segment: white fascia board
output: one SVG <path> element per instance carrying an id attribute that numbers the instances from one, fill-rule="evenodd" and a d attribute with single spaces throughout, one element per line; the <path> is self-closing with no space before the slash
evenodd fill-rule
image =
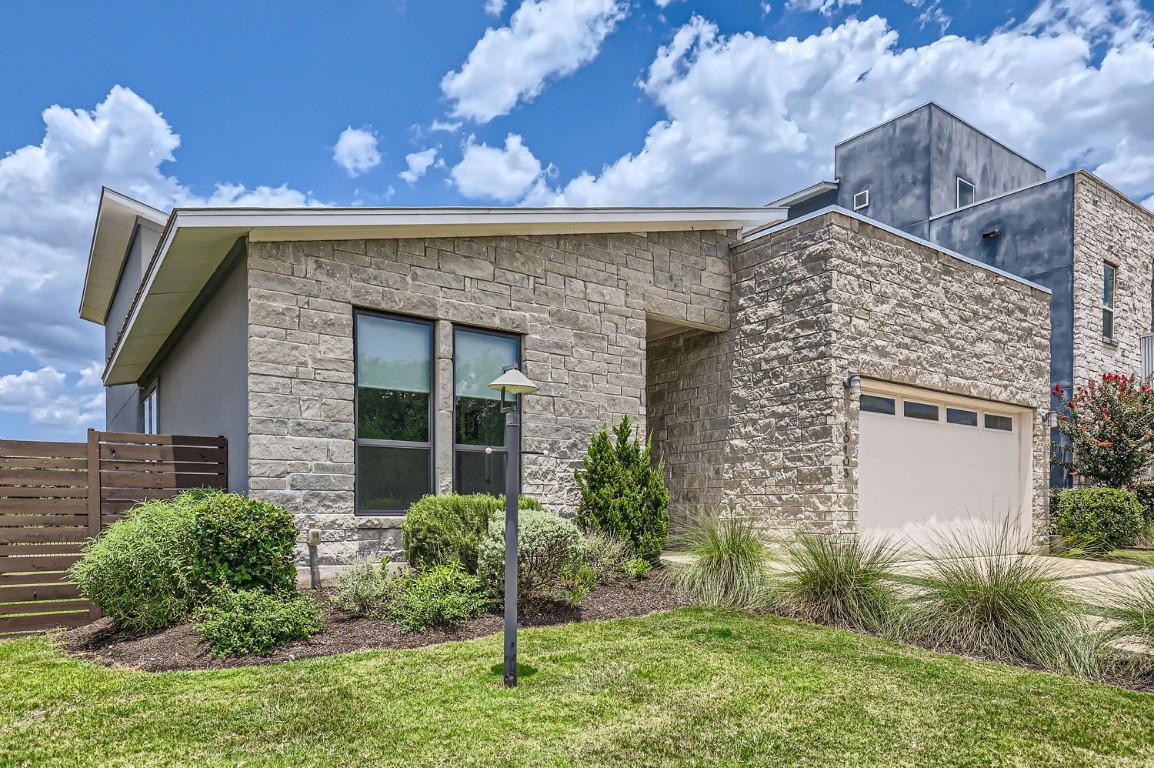
<path id="1" fill-rule="evenodd" d="M 80 318 L 103 325 L 113 297 L 134 231 L 139 220 L 143 220 L 163 229 L 169 216 L 152 207 L 107 188 L 102 188 L 100 200 L 92 237 L 79 310 Z"/>
<path id="2" fill-rule="evenodd" d="M 1047 294 L 1052 294 L 1051 289 L 1019 276 L 908 233 L 839 206 L 829 206 L 801 217 L 784 222 L 766 229 L 759 230 L 743 238 L 743 243 L 749 243 L 802 224 L 830 213 L 836 213 L 880 229 L 907 241 L 923 246 L 943 254 L 1004 277 Z"/>

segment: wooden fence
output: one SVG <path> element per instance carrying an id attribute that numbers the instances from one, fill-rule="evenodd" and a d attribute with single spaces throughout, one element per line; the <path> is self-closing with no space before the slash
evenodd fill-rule
<path id="1" fill-rule="evenodd" d="M 206 437 L 98 432 L 90 429 L 87 442 L 0 441 L 0 637 L 84 624 L 100 616 L 97 606 L 81 598 L 76 585 L 68 580 L 67 568 L 79 559 L 83 544 L 141 500 L 170 498 L 189 488 L 227 488 L 227 441 L 222 437 Z"/>

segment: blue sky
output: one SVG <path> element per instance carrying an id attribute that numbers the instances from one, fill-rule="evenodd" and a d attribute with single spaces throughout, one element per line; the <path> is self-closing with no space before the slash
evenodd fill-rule
<path id="1" fill-rule="evenodd" d="M 59 438 L 101 425 L 101 329 L 76 318 L 98 189 L 105 184 L 157 206 L 220 204 L 496 205 L 761 204 L 832 174 L 832 143 L 932 98 L 1056 172 L 1087 166 L 1141 202 L 1154 200 L 1154 22 L 1149 5 L 1130 0 L 1038 0 L 998 3 L 969 0 L 808 0 L 696 2 L 692 0 L 356 0 L 328 3 L 6 2 L 0 28 L 0 410 L 0 438 Z"/>

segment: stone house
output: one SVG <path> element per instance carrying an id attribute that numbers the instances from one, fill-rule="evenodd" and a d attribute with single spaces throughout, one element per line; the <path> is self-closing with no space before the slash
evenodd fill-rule
<path id="1" fill-rule="evenodd" d="M 1154 343 L 1148 340 L 1144 358 L 1142 338 L 1149 338 L 1154 317 L 1154 213 L 1083 169 L 1048 179 L 1044 169 L 938 105 L 930 103 L 839 143 L 834 149 L 836 182 L 823 182 L 771 204 L 788 208 L 791 219 L 834 204 L 1050 288 L 1052 295 L 1051 324 L 1051 384 L 1069 389 L 1109 372 L 1150 375 L 1154 372 Z M 1052 480 L 1058 487 L 1069 483 L 1064 471 L 1055 467 Z M 1055 397 L 1051 407 L 1060 409 L 1063 403 Z"/>
<path id="2" fill-rule="evenodd" d="M 80 316 L 105 326 L 109 430 L 224 435 L 229 439 L 231 487 L 287 507 L 323 534 L 322 558 L 337 565 L 359 554 L 397 554 L 404 509 L 424 493 L 503 491 L 504 444 L 496 402 L 485 385 L 513 362 L 542 388 L 522 402 L 524 489 L 564 515 L 576 506 L 573 473 L 594 431 L 628 413 L 663 459 L 674 505 L 725 504 L 771 528 L 918 530 L 1015 513 L 1039 532 L 1045 527 L 1050 292 L 1040 285 L 845 210 L 833 209 L 788 221 L 782 208 L 454 209 L 178 209 L 166 215 L 106 189 L 98 212 Z"/>

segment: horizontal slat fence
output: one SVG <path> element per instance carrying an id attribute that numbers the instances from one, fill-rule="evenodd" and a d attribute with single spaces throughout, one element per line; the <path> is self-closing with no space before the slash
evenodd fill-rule
<path id="1" fill-rule="evenodd" d="M 105 433 L 89 430 L 87 443 L 0 441 L 0 638 L 84 624 L 100 616 L 98 607 L 81 598 L 77 586 L 69 581 L 67 569 L 79 559 L 84 544 L 141 500 L 171 498 L 184 490 L 203 487 L 227 489 L 227 441 L 222 437 Z"/>

